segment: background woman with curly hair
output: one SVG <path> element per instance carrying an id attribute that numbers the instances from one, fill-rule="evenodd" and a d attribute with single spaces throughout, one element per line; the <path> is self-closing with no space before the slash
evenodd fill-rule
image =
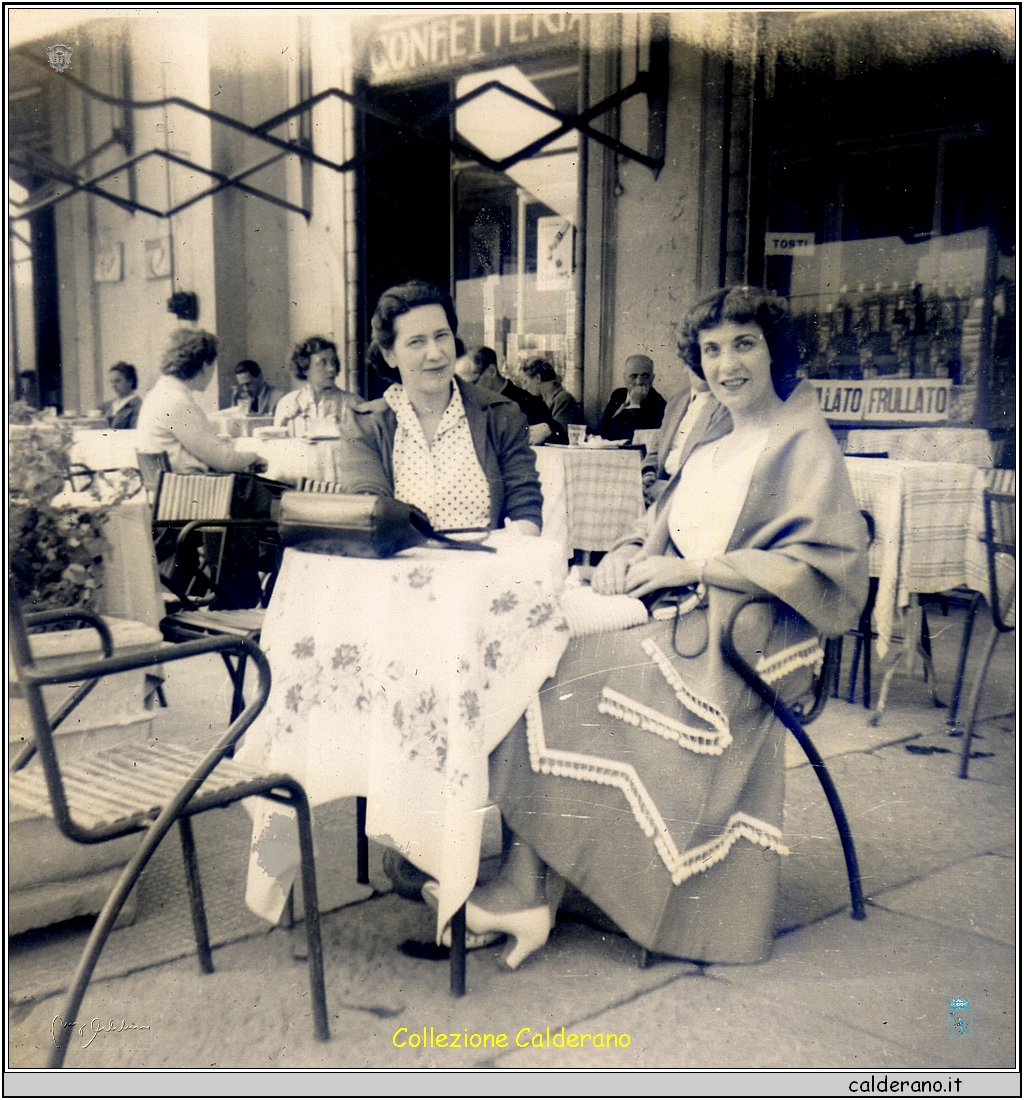
<path id="1" fill-rule="evenodd" d="M 327 421 L 337 424 L 344 409 L 360 404 L 358 396 L 337 386 L 336 381 L 340 368 L 336 345 L 322 336 L 313 336 L 296 346 L 291 359 L 293 375 L 303 385 L 280 398 L 274 416 L 274 424 L 278 427 L 287 427 L 293 436 L 310 435 L 316 423 Z"/>

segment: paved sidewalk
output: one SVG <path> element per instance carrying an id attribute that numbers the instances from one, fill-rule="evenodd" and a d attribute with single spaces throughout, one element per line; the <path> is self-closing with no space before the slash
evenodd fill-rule
<path id="1" fill-rule="evenodd" d="M 865 710 L 834 699 L 810 732 L 826 758 L 851 820 L 869 901 L 867 921 L 852 922 L 841 850 L 817 780 L 793 743 L 787 755 L 787 857 L 773 957 L 761 966 L 703 967 L 673 961 L 639 970 L 639 949 L 624 938 L 574 919 L 560 920 L 546 948 L 513 973 L 502 970 L 497 947 L 470 954 L 466 998 L 449 998 L 447 965 L 408 959 L 395 950 L 405 937 L 431 938 L 427 907 L 384 892 L 388 882 L 374 866 L 375 896 L 324 915 L 324 933 L 331 1040 L 321 1045 L 311 1036 L 306 965 L 293 959 L 285 930 L 259 931 L 215 951 L 216 973 L 200 977 L 193 955 L 151 966 L 141 947 L 133 971 L 91 985 L 81 1019 L 132 1021 L 149 1029 L 75 1038 L 68 1051 L 68 1067 L 490 1067 L 505 1068 L 830 1067 L 854 1070 L 1014 1068 L 1017 1048 L 1016 983 L 1016 754 L 1013 640 L 1003 640 L 990 672 L 976 749 L 969 782 L 956 779 L 958 740 L 950 737 L 921 680 L 897 679 L 883 724 L 872 729 Z M 11 1005 L 9 1060 L 11 1067 L 43 1066 L 60 997 L 44 996 Z M 205 722 L 213 666 L 167 686 L 171 708 L 162 718 L 169 735 Z M 948 698 L 961 627 L 960 613 L 932 618 L 941 694 Z M 407 1036 L 435 1032 L 507 1036 L 505 1046 L 413 1047 Z M 244 810 L 208 814 L 212 836 L 245 835 Z M 969 999 L 971 1035 L 950 1036 L 948 1000 Z M 79 932 L 55 935 L 39 952 L 67 951 L 83 938 Z M 327 890 L 349 856 L 341 855 L 322 870 Z M 584 1048 L 558 1044 L 564 1035 L 590 1035 Z"/>

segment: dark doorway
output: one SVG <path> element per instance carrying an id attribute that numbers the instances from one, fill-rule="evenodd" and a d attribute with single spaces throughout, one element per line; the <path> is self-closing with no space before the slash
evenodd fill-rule
<path id="1" fill-rule="evenodd" d="M 450 91 L 448 82 L 410 90 L 366 89 L 368 100 L 403 122 L 421 128 L 423 134 L 365 115 L 362 146 L 368 152 L 388 146 L 369 160 L 362 173 L 361 202 L 362 256 L 361 317 L 361 343 L 364 350 L 369 341 L 370 319 L 381 291 L 415 276 L 450 289 L 451 273 L 451 220 L 449 118 L 445 114 L 426 125 L 422 123 L 449 102 Z M 364 379 L 364 392 L 368 398 L 377 398 L 394 378 L 383 379 L 371 374 Z"/>

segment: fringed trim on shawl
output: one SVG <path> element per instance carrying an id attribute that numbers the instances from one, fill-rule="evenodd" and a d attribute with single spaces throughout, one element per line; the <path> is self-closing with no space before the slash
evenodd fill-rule
<path id="1" fill-rule="evenodd" d="M 723 748 L 732 743 L 727 718 L 723 712 L 712 704 L 701 698 L 688 689 L 666 655 L 652 639 L 647 638 L 640 643 L 644 651 L 655 663 L 683 706 L 713 726 L 720 734 L 720 742 Z"/>
<path id="2" fill-rule="evenodd" d="M 548 749 L 544 735 L 542 711 L 539 697 L 534 697 L 526 709 L 527 740 L 532 770 L 543 774 L 612 786 L 620 790 L 626 799 L 637 823 L 645 836 L 653 839 L 656 849 L 676 886 L 726 858 L 736 841 L 742 837 L 766 850 L 770 849 L 784 855 L 789 853 L 783 843 L 780 829 L 741 812 L 732 815 L 718 838 L 680 854 L 666 824 L 643 782 L 632 765 L 586 754 Z"/>
<path id="3" fill-rule="evenodd" d="M 789 850 L 782 842 L 782 830 L 741 812 L 731 815 L 721 835 L 713 840 L 690 850 L 677 857 L 675 869 L 670 867 L 674 884 L 678 885 L 697 874 L 706 870 L 725 859 L 738 839 L 742 837 L 764 850 L 772 850 L 781 855 L 789 855 Z"/>
<path id="4" fill-rule="evenodd" d="M 681 722 L 615 691 L 605 686 L 602 690 L 602 698 L 598 705 L 598 711 L 677 743 L 684 748 L 700 754 L 720 755 L 733 740 L 727 728 L 714 732 L 698 729 Z"/>
<path id="5" fill-rule="evenodd" d="M 805 642 L 788 647 L 769 657 L 760 656 L 754 668 L 768 685 L 775 683 L 799 668 L 813 667 L 816 676 L 820 672 L 825 656 L 819 639 L 815 637 Z"/>

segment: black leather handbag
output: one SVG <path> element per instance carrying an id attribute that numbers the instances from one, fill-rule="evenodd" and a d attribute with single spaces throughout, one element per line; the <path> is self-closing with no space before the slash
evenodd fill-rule
<path id="1" fill-rule="evenodd" d="M 317 553 L 370 558 L 385 558 L 412 547 L 435 543 L 454 549 L 496 552 L 494 547 L 451 538 L 444 532 L 435 531 L 424 513 L 415 506 L 392 498 L 357 494 L 326 494 L 289 491 L 282 494 L 279 527 L 282 544 Z"/>

